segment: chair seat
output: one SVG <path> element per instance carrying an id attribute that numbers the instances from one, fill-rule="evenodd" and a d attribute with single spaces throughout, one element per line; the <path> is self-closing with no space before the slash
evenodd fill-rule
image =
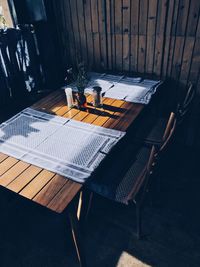
<path id="1" fill-rule="evenodd" d="M 148 132 L 141 128 L 137 131 L 136 135 L 136 139 L 141 140 L 146 144 L 157 145 L 161 145 L 163 140 L 163 136 L 165 131 L 168 120 L 168 118 L 153 118 L 150 120 L 155 121 L 152 123 L 152 127 L 148 130 Z"/>
<path id="2" fill-rule="evenodd" d="M 102 196 L 111 200 L 126 204 L 128 204 L 130 194 L 135 187 L 142 182 L 143 177 L 141 175 L 147 164 L 151 151 L 151 147 L 144 146 L 137 152 L 135 156 L 133 162 L 133 156 L 129 156 L 129 158 L 123 161 L 123 157 L 121 155 L 121 159 L 114 162 L 104 177 L 97 178 L 91 179 L 87 186 L 90 190 Z M 129 166 L 123 172 L 123 176 L 120 175 L 121 171 L 125 164 L 127 164 L 127 160 L 130 162 Z"/>

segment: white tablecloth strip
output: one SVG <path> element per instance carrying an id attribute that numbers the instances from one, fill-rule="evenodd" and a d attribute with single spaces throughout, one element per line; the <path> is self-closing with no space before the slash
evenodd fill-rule
<path id="1" fill-rule="evenodd" d="M 132 80 L 131 82 L 131 78 L 126 77 L 128 78 L 123 79 L 120 81 L 107 91 L 105 92 L 104 97 L 113 98 L 135 103 L 148 104 L 150 101 L 152 96 L 157 90 L 158 86 L 162 83 L 161 81 L 147 80 Z"/>

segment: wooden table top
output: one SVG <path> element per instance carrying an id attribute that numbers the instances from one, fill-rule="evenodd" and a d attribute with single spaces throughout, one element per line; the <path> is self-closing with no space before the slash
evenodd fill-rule
<path id="1" fill-rule="evenodd" d="M 4 154 L 0 153 L 0 185 L 24 197 L 48 208 L 56 212 L 61 213 L 74 198 L 81 189 L 82 185 L 57 174 L 19 160 Z M 136 104 L 108 98 L 103 98 L 104 109 L 95 109 L 90 105 L 88 104 L 88 111 L 80 111 L 74 108 L 68 108 L 64 91 L 58 90 L 45 97 L 33 105 L 32 108 L 67 118 L 72 118 L 76 120 L 108 128 L 124 131 L 126 131 L 140 113 L 145 106 L 141 104 Z M 92 97 L 88 95 L 87 102 L 89 103 L 92 101 Z"/>

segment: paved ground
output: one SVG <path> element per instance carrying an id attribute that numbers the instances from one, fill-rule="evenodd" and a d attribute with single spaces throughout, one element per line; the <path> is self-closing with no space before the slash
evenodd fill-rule
<path id="1" fill-rule="evenodd" d="M 131 207 L 126 207 L 114 204 L 97 197 L 95 200 L 86 231 L 84 243 L 89 267 L 140 267 L 144 266 L 173 267 L 200 267 L 200 207 L 199 209 L 200 198 L 199 190 L 200 186 L 200 176 L 197 171 L 199 167 L 198 154 L 185 148 L 177 147 L 173 149 L 173 153 L 169 153 L 158 171 L 158 175 L 161 179 L 161 187 L 159 193 L 154 187 L 154 200 L 152 206 L 148 200 L 144 213 L 143 227 L 144 235 L 143 239 L 139 241 L 134 237 L 135 220 L 134 209 Z M 34 205 L 24 200 L 17 199 L 8 193 L 0 190 L 0 267 L 76 267 L 78 265 L 71 240 L 71 236 L 61 216 L 56 215 L 40 207 Z"/>

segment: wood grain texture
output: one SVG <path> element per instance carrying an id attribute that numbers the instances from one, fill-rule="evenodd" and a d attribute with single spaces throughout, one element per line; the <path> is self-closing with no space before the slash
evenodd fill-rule
<path id="1" fill-rule="evenodd" d="M 200 48 L 197 49 L 198 38 L 200 38 L 200 24 L 199 19 L 200 1 L 194 0 L 168 0 L 164 1 L 152 0 L 94 0 L 78 1 L 66 0 L 62 11 L 66 16 L 56 16 L 56 20 L 58 25 L 65 23 L 65 27 L 60 27 L 61 30 L 60 35 L 65 37 L 62 44 L 61 51 L 65 51 L 64 59 L 66 56 L 66 47 L 68 47 L 70 52 L 73 63 L 76 64 L 80 59 L 84 60 L 83 55 L 88 55 L 87 61 L 89 69 L 98 70 L 113 70 L 130 72 L 136 75 L 139 72 L 143 74 L 151 74 L 163 78 L 170 77 L 184 83 L 190 80 L 196 84 L 199 79 L 199 74 L 200 62 L 197 64 L 197 54 L 200 55 Z M 62 33 L 65 29 L 70 32 L 68 35 Z M 190 53 L 185 51 L 190 48 Z M 66 40 L 69 35 L 69 42 Z M 66 22 L 62 21 L 66 17 Z M 67 8 L 69 4 L 71 9 Z M 56 6 L 60 3 L 57 1 Z"/>

